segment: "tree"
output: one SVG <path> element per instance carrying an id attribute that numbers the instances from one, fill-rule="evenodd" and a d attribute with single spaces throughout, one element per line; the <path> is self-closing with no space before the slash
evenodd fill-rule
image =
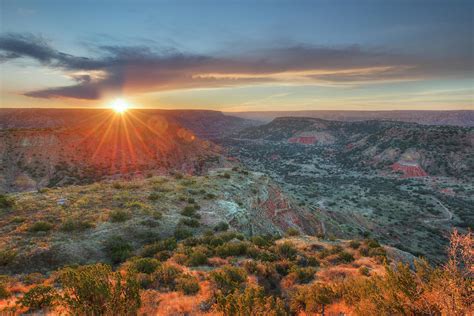
<path id="1" fill-rule="evenodd" d="M 53 306 L 56 304 L 58 297 L 56 290 L 50 286 L 39 285 L 32 288 L 27 292 L 24 295 L 19 301 L 20 305 L 28 308 L 33 311 L 44 308 Z"/>
<path id="2" fill-rule="evenodd" d="M 76 268 L 67 268 L 61 271 L 60 279 L 64 292 L 62 300 L 72 314 L 87 315 L 135 315 L 141 303 L 139 291 L 139 285 L 134 273 L 129 270 L 124 278 L 120 272 L 113 272 L 110 266 L 103 264 L 95 264 L 93 265 L 87 265 Z"/>
<path id="3" fill-rule="evenodd" d="M 303 311 L 310 313 L 316 313 L 320 314 L 325 315 L 325 307 L 333 302 L 335 298 L 335 294 L 331 287 L 328 285 L 320 283 L 315 283 L 309 286 L 299 287 L 293 294 L 291 298 L 291 308 L 294 312 Z"/>

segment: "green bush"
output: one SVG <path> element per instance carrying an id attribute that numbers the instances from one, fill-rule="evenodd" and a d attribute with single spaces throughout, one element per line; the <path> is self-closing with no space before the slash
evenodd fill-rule
<path id="1" fill-rule="evenodd" d="M 294 245 L 290 242 L 285 242 L 280 244 L 279 243 L 276 247 L 276 250 L 279 255 L 283 258 L 291 260 L 293 260 L 295 259 L 297 254 L 297 250 Z"/>
<path id="2" fill-rule="evenodd" d="M 210 273 L 210 277 L 214 284 L 216 288 L 222 293 L 226 295 L 230 293 L 235 290 L 243 288 L 245 284 L 247 278 L 247 274 L 243 268 L 234 267 L 230 266 L 226 266 L 218 270 L 213 271 Z"/>
<path id="3" fill-rule="evenodd" d="M 187 238 L 192 236 L 193 234 L 191 231 L 185 228 L 181 227 L 176 227 L 175 231 L 174 232 L 174 237 L 178 240 L 186 239 Z"/>
<path id="4" fill-rule="evenodd" d="M 179 224 L 191 227 L 196 228 L 200 226 L 200 222 L 196 219 L 192 218 L 182 218 L 179 222 Z"/>
<path id="5" fill-rule="evenodd" d="M 126 240 L 119 236 L 112 236 L 106 241 L 105 246 L 105 250 L 110 260 L 115 264 L 120 263 L 124 261 L 131 256 L 132 252 L 132 247 Z"/>
<path id="6" fill-rule="evenodd" d="M 139 289 L 139 284 L 137 280 L 136 275 L 129 271 L 127 273 L 125 279 L 120 272 L 113 272 L 110 266 L 102 264 L 95 264 L 71 268 L 63 269 L 60 273 L 60 280 L 64 294 L 62 300 L 71 314 L 76 315 L 135 315 L 141 304 Z"/>
<path id="7" fill-rule="evenodd" d="M 373 239 L 369 239 L 365 241 L 366 245 L 370 248 L 377 248 L 381 247 L 380 243 L 377 240 Z"/>
<path id="8" fill-rule="evenodd" d="M 216 195 L 212 193 L 208 193 L 205 195 L 205 199 L 212 199 L 216 198 Z"/>
<path id="9" fill-rule="evenodd" d="M 13 202 L 11 198 L 8 197 L 3 194 L 0 194 L 0 209 L 4 208 L 8 208 L 13 206 Z"/>
<path id="10" fill-rule="evenodd" d="M 94 227 L 95 226 L 91 223 L 86 221 L 74 219 L 67 219 L 61 226 L 61 230 L 67 232 L 79 231 L 83 231 Z"/>
<path id="11" fill-rule="evenodd" d="M 292 273 L 298 283 L 303 284 L 308 283 L 314 279 L 316 271 L 317 271 L 316 268 L 312 267 L 297 267 L 293 269 L 292 270 L 291 274 Z"/>
<path id="12" fill-rule="evenodd" d="M 284 302 L 279 298 L 269 296 L 265 296 L 264 288 L 252 286 L 247 288 L 243 291 L 236 291 L 228 295 L 216 294 L 216 309 L 224 315 L 238 316 L 243 315 L 256 315 L 279 316 L 283 316 L 290 315 L 286 309 Z"/>
<path id="13" fill-rule="evenodd" d="M 176 290 L 177 281 L 179 276 L 181 276 L 183 272 L 181 268 L 175 265 L 170 264 L 166 263 L 157 268 L 157 269 L 151 276 L 151 283 L 153 288 L 158 289 L 163 289 L 172 291 Z"/>
<path id="14" fill-rule="evenodd" d="M 50 231 L 53 227 L 53 225 L 51 223 L 42 221 L 39 221 L 30 226 L 29 231 L 32 232 L 45 232 Z"/>
<path id="15" fill-rule="evenodd" d="M 337 296 L 332 289 L 328 286 L 324 284 L 319 283 L 315 283 L 310 286 L 302 287 L 298 288 L 291 296 L 290 301 L 290 306 L 293 313 L 298 314 L 303 311 L 308 314 L 324 314 L 324 310 L 325 306 L 331 304 Z"/>
<path id="16" fill-rule="evenodd" d="M 26 222 L 26 218 L 21 216 L 16 216 L 12 218 L 11 223 L 19 224 L 24 222 L 25 220 Z"/>
<path id="17" fill-rule="evenodd" d="M 200 289 L 199 283 L 197 279 L 195 277 L 188 275 L 183 275 L 177 279 L 176 289 L 182 292 L 186 295 L 194 295 L 198 293 Z"/>
<path id="18" fill-rule="evenodd" d="M 11 263 L 15 259 L 17 255 L 16 251 L 8 249 L 4 249 L 6 250 L 0 250 L 0 267 L 3 266 L 5 266 Z"/>
<path id="19" fill-rule="evenodd" d="M 114 210 L 110 212 L 109 216 L 109 220 L 112 222 L 124 222 L 130 219 L 131 218 L 131 214 L 128 212 L 121 210 Z"/>
<path id="20" fill-rule="evenodd" d="M 215 251 L 217 255 L 223 258 L 225 258 L 231 256 L 242 256 L 246 254 L 247 252 L 248 244 L 244 242 L 228 242 L 215 248 Z"/>
<path id="21" fill-rule="evenodd" d="M 355 240 L 351 240 L 349 244 L 349 247 L 353 249 L 358 249 L 360 247 L 361 243 L 359 241 Z"/>
<path id="22" fill-rule="evenodd" d="M 339 253 L 337 257 L 338 262 L 349 263 L 354 261 L 354 258 L 352 254 L 348 252 L 344 251 L 340 253 Z"/>
<path id="23" fill-rule="evenodd" d="M 202 251 L 201 251 L 198 249 L 194 249 L 192 253 L 190 254 L 188 259 L 185 263 L 189 266 L 197 266 L 204 265 L 208 263 L 208 258 L 207 254 Z"/>
<path id="24" fill-rule="evenodd" d="M 289 236 L 298 236 L 300 235 L 300 231 L 298 229 L 294 228 L 290 228 L 286 231 L 286 235 Z"/>
<path id="25" fill-rule="evenodd" d="M 229 225 L 227 223 L 223 222 L 219 222 L 214 228 L 215 233 L 216 232 L 227 231 L 229 229 Z"/>
<path id="26" fill-rule="evenodd" d="M 195 205 L 186 205 L 181 213 L 181 215 L 189 217 L 194 217 L 196 214 L 196 210 Z"/>
<path id="27" fill-rule="evenodd" d="M 0 299 L 6 299 L 10 297 L 11 295 L 11 294 L 8 290 L 5 284 L 0 280 Z"/>
<path id="28" fill-rule="evenodd" d="M 156 255 L 158 253 L 164 251 L 172 251 L 176 249 L 177 245 L 176 239 L 174 238 L 169 238 L 164 240 L 158 241 L 152 244 L 148 245 L 145 246 L 141 253 L 142 256 L 147 257 L 152 257 Z"/>
<path id="29" fill-rule="evenodd" d="M 151 201 L 155 201 L 159 200 L 161 196 L 160 195 L 159 193 L 153 192 L 149 194 L 148 199 Z"/>
<path id="30" fill-rule="evenodd" d="M 359 268 L 359 272 L 361 275 L 368 276 L 370 275 L 370 271 L 368 267 L 364 266 L 362 266 Z"/>
<path id="31" fill-rule="evenodd" d="M 55 289 L 50 286 L 41 285 L 37 285 L 26 292 L 19 302 L 22 306 L 27 308 L 32 311 L 54 306 L 57 303 L 58 295 Z"/>
<path id="32" fill-rule="evenodd" d="M 250 239 L 253 244 L 260 247 L 268 247 L 272 245 L 273 243 L 271 236 L 267 236 L 257 235 L 259 236 L 254 236 Z"/>
<path id="33" fill-rule="evenodd" d="M 154 272 L 160 264 L 161 263 L 157 260 L 152 258 L 141 258 L 137 259 L 132 262 L 132 266 L 136 271 L 141 273 L 150 274 Z"/>
<path id="34" fill-rule="evenodd" d="M 161 220 L 163 216 L 163 215 L 160 211 L 154 210 L 156 211 L 152 211 L 149 215 L 154 219 L 157 220 Z"/>

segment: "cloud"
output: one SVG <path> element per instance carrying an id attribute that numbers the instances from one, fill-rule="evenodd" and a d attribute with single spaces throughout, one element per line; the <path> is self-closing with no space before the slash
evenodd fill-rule
<path id="1" fill-rule="evenodd" d="M 35 91 L 25 92 L 27 96 L 41 98 L 52 98 L 99 99 L 106 93 L 134 93 L 196 88 L 212 88 L 271 83 L 288 84 L 347 85 L 393 81 L 410 80 L 451 75 L 468 75 L 472 72 L 473 64 L 469 58 L 461 59 L 431 60 L 426 57 L 409 56 L 380 50 L 371 50 L 356 46 L 334 47 L 319 47 L 300 45 L 222 55 L 199 55 L 180 52 L 174 49 L 169 49 L 158 51 L 146 46 L 96 46 L 96 57 L 82 57 L 64 53 L 56 49 L 43 37 L 30 34 L 9 34 L 0 35 L 0 61 L 6 62 L 18 58 L 30 58 L 47 67 L 61 70 L 77 83 L 71 86 L 56 87 Z"/>

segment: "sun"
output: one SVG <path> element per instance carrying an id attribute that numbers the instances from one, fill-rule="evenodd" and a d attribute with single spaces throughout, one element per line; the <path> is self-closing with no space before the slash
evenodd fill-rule
<path id="1" fill-rule="evenodd" d="M 120 114 L 121 114 L 127 111 L 129 107 L 129 106 L 125 100 L 121 99 L 117 99 L 111 103 L 111 108 L 116 112 Z"/>

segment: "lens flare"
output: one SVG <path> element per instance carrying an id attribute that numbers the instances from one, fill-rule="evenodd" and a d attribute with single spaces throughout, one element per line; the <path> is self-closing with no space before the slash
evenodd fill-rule
<path id="1" fill-rule="evenodd" d="M 129 106 L 125 100 L 121 99 L 117 99 L 111 104 L 111 108 L 116 112 L 120 114 L 126 112 L 129 107 Z"/>

